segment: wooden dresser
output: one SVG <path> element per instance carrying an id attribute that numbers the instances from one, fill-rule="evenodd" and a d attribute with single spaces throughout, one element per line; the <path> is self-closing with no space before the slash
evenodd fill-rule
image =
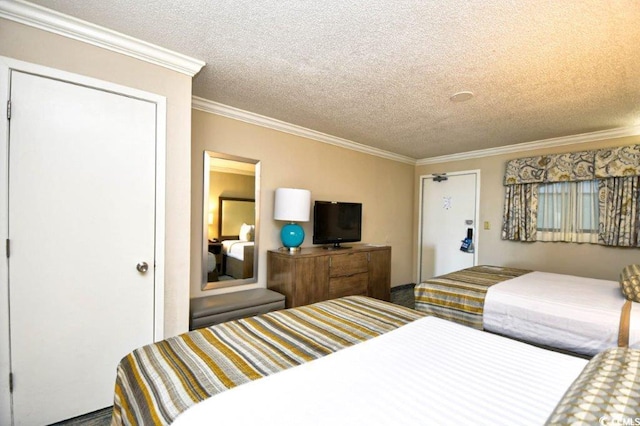
<path id="1" fill-rule="evenodd" d="M 356 245 L 344 249 L 304 248 L 294 253 L 282 250 L 268 250 L 267 269 L 267 288 L 285 295 L 287 308 L 310 304 L 324 300 L 350 295 L 364 295 L 388 301 L 390 296 L 391 247 L 385 246 Z"/>

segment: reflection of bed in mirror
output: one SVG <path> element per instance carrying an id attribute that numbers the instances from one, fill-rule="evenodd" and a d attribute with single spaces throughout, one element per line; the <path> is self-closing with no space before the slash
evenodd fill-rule
<path id="1" fill-rule="evenodd" d="M 255 199 L 219 197 L 219 233 L 222 245 L 222 274 L 235 279 L 244 279 L 253 277 L 254 273 L 255 219 Z"/>
<path id="2" fill-rule="evenodd" d="M 232 277 L 236 279 L 241 279 L 253 277 L 254 241 L 229 240 L 225 240 L 222 242 L 223 246 L 223 254 L 224 274 Z"/>

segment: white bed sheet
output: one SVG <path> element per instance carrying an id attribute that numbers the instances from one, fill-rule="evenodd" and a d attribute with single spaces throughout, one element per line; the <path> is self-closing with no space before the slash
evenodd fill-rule
<path id="1" fill-rule="evenodd" d="M 174 426 L 221 424 L 246 425 L 442 425 L 455 424 L 494 425 L 501 424 L 542 425 L 567 389 L 586 364 L 586 360 L 538 348 L 433 317 L 425 317 L 391 332 L 316 360 L 223 392 L 190 408 L 177 418 Z"/>
<path id="2" fill-rule="evenodd" d="M 609 347 L 616 347 L 617 343 L 621 310 L 625 301 L 618 282 L 543 272 L 532 272 L 522 276 L 497 284 L 489 288 L 485 300 L 483 319 L 483 325 L 486 330 L 511 337 L 587 355 L 594 355 Z M 632 303 L 629 343 L 631 347 L 640 347 L 640 303 Z"/>
<path id="3" fill-rule="evenodd" d="M 222 240 L 223 249 L 223 253 L 230 257 L 232 257 L 242 261 L 244 260 L 244 246 L 251 246 L 255 245 L 253 241 L 236 240 Z"/>

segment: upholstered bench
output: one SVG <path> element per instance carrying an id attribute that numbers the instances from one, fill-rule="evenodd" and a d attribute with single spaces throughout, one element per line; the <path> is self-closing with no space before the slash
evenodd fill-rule
<path id="1" fill-rule="evenodd" d="M 190 304 L 190 330 L 206 327 L 235 319 L 243 318 L 265 313 L 285 308 L 285 296 L 279 293 L 263 288 L 255 289 L 191 299 Z"/>

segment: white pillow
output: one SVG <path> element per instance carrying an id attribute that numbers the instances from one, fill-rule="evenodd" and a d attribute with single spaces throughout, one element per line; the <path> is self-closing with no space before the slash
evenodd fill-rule
<path id="1" fill-rule="evenodd" d="M 624 295 L 628 300 L 635 302 L 640 302 L 640 265 L 636 264 L 626 266 L 622 271 L 619 281 Z"/>
<path id="2" fill-rule="evenodd" d="M 245 223 L 243 223 L 240 228 L 239 235 L 239 239 L 242 241 L 252 241 L 252 234 L 253 236 L 252 226 Z"/>

